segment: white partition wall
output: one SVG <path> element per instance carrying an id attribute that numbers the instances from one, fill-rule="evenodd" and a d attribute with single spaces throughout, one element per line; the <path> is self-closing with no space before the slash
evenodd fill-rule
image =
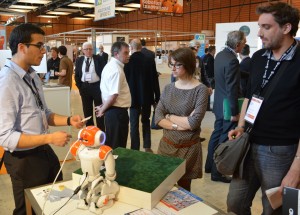
<path id="1" fill-rule="evenodd" d="M 62 115 L 69 116 L 71 115 L 70 106 L 70 88 L 65 86 L 53 86 L 49 85 L 51 86 L 44 86 L 43 89 L 46 103 L 47 103 L 48 108 L 52 110 L 55 113 Z M 63 161 L 68 152 L 70 144 L 69 144 L 65 147 L 59 147 L 55 146 L 52 144 L 49 145 L 53 148 L 60 161 Z M 71 127 L 69 126 L 58 126 L 56 127 L 50 126 L 50 133 L 52 133 L 58 131 L 64 131 L 70 134 L 71 134 Z M 68 159 L 69 159 L 73 158 L 71 154 L 69 154 Z"/>
<path id="2" fill-rule="evenodd" d="M 240 30 L 246 33 L 247 44 L 250 46 L 250 57 L 256 51 L 262 48 L 262 44 L 261 41 L 257 35 L 259 28 L 258 23 L 256 22 L 238 22 L 236 23 L 217 23 L 216 26 L 216 38 L 215 36 L 216 53 L 217 53 L 222 50 L 225 46 L 225 45 L 227 38 L 227 34 L 232 31 L 236 30 Z"/>

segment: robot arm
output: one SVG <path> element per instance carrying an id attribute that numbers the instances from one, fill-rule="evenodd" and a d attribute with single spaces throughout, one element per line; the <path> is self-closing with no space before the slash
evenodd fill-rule
<path id="1" fill-rule="evenodd" d="M 112 153 L 112 149 L 108 146 L 104 145 L 100 147 L 100 149 L 99 156 L 101 160 L 104 160 L 105 166 L 106 167 L 105 178 L 109 180 L 114 181 L 116 177 L 115 164 L 115 160 Z"/>

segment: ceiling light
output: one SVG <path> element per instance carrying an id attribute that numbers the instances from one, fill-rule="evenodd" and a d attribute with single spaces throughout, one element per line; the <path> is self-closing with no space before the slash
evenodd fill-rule
<path id="1" fill-rule="evenodd" d="M 39 15 L 36 17 L 45 18 L 57 18 L 60 16 L 48 15 Z"/>
<path id="2" fill-rule="evenodd" d="M 125 7 L 139 8 L 140 8 L 140 4 L 135 3 L 132 3 L 123 5 Z"/>
<path id="3" fill-rule="evenodd" d="M 10 9 L 10 10 L 22 13 L 26 13 L 30 12 L 30 10 L 22 9 Z"/>
<path id="4" fill-rule="evenodd" d="M 89 3 L 95 4 L 95 0 L 81 0 L 78 2 Z"/>
<path id="5" fill-rule="evenodd" d="M 115 7 L 115 10 L 122 11 L 132 11 L 137 10 L 135 8 L 131 8 L 121 7 Z"/>
<path id="6" fill-rule="evenodd" d="M 9 6 L 9 8 L 18 9 L 27 9 L 32 10 L 38 8 L 37 6 L 33 6 L 21 5 L 13 5 Z"/>
<path id="7" fill-rule="evenodd" d="M 73 7 L 86 8 L 92 8 L 95 6 L 92 4 L 78 3 L 72 3 L 67 6 Z"/>
<path id="8" fill-rule="evenodd" d="M 38 4 L 43 4 L 41 5 L 46 4 L 47 4 L 51 2 L 52 1 L 46 0 L 18 0 L 18 3 L 23 3 Z"/>
<path id="9" fill-rule="evenodd" d="M 86 14 L 83 16 L 91 17 L 95 17 L 95 14 Z"/>
<path id="10" fill-rule="evenodd" d="M 91 20 L 93 18 L 87 17 L 73 17 L 73 19 L 84 20 Z"/>
<path id="11" fill-rule="evenodd" d="M 71 12 L 71 13 L 81 11 L 78 9 L 64 8 L 58 8 L 53 11 L 58 11 Z"/>
<path id="12" fill-rule="evenodd" d="M 60 15 L 68 15 L 72 13 L 67 12 L 53 11 L 49 11 L 51 12 L 47 12 L 47 14 Z"/>

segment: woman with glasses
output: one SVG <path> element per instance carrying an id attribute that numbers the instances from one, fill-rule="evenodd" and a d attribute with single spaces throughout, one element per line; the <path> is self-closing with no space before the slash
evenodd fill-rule
<path id="1" fill-rule="evenodd" d="M 202 178 L 202 148 L 200 138 L 200 128 L 201 122 L 205 114 L 207 105 L 208 91 L 207 87 L 194 78 L 193 77 L 196 67 L 196 60 L 193 51 L 189 48 L 179 48 L 170 54 L 168 61 L 173 74 L 177 79 L 177 81 L 166 86 L 162 94 L 156 109 L 155 122 L 164 129 L 163 136 L 159 143 L 158 154 L 174 157 L 178 157 L 186 160 L 186 174 L 178 181 L 178 185 L 190 191 L 191 185 L 191 179 Z"/>

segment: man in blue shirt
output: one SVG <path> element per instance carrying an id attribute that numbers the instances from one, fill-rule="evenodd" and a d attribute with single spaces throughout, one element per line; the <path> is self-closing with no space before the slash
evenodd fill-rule
<path id="1" fill-rule="evenodd" d="M 12 52 L 12 59 L 7 61 L 0 73 L 0 134 L 0 145 L 5 149 L 4 162 L 12 182 L 15 204 L 14 215 L 26 215 L 24 189 L 52 182 L 58 173 L 60 166 L 59 160 L 52 149 L 48 144 L 63 147 L 69 142 L 71 135 L 62 131 L 58 131 L 51 134 L 48 133 L 48 125 L 55 126 L 62 126 L 71 125 L 77 128 L 84 127 L 79 115 L 70 117 L 58 115 L 52 112 L 47 108 L 40 79 L 31 66 L 38 66 L 41 62 L 42 58 L 46 51 L 44 41 L 44 31 L 35 25 L 29 24 L 22 24 L 14 29 L 11 33 L 9 40 L 9 44 Z M 62 174 L 60 174 L 57 180 L 62 180 Z"/>

